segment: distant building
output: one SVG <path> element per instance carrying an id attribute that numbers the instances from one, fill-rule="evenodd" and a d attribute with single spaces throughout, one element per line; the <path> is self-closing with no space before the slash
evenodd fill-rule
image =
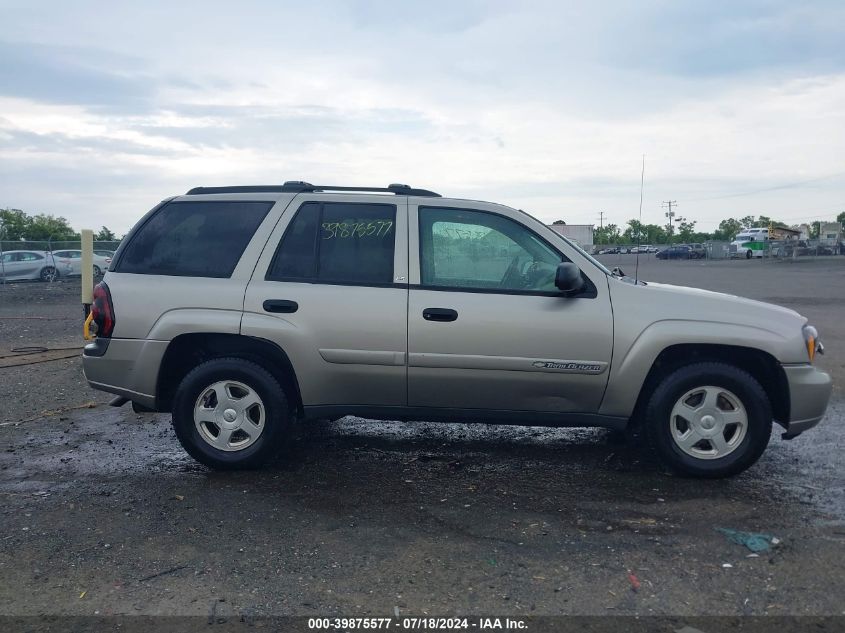
<path id="1" fill-rule="evenodd" d="M 594 243 L 594 225 L 580 225 L 554 224 L 548 226 L 554 231 L 562 235 L 575 242 L 588 252 L 592 250 Z"/>
<path id="2" fill-rule="evenodd" d="M 806 240 L 810 239 L 811 228 L 808 224 L 804 223 L 796 226 L 798 227 L 792 227 L 800 232 L 799 239 Z"/>
<path id="3" fill-rule="evenodd" d="M 818 239 L 823 243 L 832 246 L 840 243 L 843 239 L 842 225 L 836 222 L 820 222 Z M 810 239 L 810 235 L 815 232 L 815 223 L 805 224 L 798 225 L 797 229 L 800 230 L 800 239 L 806 240 Z"/>
<path id="4" fill-rule="evenodd" d="M 795 240 L 800 239 L 801 231 L 798 229 L 775 226 L 769 231 L 768 236 L 770 240 Z"/>
<path id="5" fill-rule="evenodd" d="M 843 240 L 842 225 L 837 222 L 822 222 L 820 225 L 819 238 L 821 243 L 830 246 L 837 246 Z"/>

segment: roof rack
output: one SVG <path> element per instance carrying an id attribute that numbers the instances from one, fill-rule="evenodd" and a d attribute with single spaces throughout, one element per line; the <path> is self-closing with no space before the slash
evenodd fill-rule
<path id="1" fill-rule="evenodd" d="M 393 183 L 386 187 L 358 187 L 314 185 L 303 181 L 287 181 L 282 185 L 258 185 L 211 187 L 197 187 L 188 191 L 186 195 L 193 195 L 227 193 L 303 193 L 327 191 L 370 192 L 392 193 L 396 195 L 403 195 L 429 197 L 442 197 L 438 193 L 424 189 L 413 188 L 406 184 Z"/>

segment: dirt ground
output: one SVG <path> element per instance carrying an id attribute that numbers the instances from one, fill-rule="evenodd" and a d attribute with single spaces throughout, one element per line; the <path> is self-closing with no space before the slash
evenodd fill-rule
<path id="1" fill-rule="evenodd" d="M 845 483 L 843 378 L 845 374 L 845 257 L 802 262 L 660 262 L 647 255 L 638 262 L 641 279 L 701 287 L 778 303 L 805 313 L 820 331 L 828 352 L 818 363 L 831 372 L 837 385 L 829 414 L 821 426 L 787 443 L 776 431 L 759 465 L 726 482 L 673 478 L 628 446 L 616 444 L 602 430 L 558 430 L 477 425 L 375 422 L 353 418 L 309 427 L 279 462 L 260 472 L 215 473 L 195 463 L 179 447 L 165 414 L 140 415 L 102 405 L 110 397 L 86 387 L 78 358 L 0 370 L 0 615 L 133 614 L 364 616 L 483 614 L 542 615 L 845 615 Z M 79 282 L 0 286 L 0 357 L 17 344 L 56 347 L 80 344 Z M 776 535 L 779 545 L 756 556 L 715 529 L 730 528 Z M 634 273 L 634 256 L 608 256 L 604 262 Z"/>

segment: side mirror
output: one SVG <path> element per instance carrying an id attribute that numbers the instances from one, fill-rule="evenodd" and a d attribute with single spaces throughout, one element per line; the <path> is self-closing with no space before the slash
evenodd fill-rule
<path id="1" fill-rule="evenodd" d="M 562 262 L 557 267 L 555 279 L 555 286 L 564 293 L 570 293 L 579 291 L 584 284 L 580 269 L 574 263 L 568 262 Z"/>

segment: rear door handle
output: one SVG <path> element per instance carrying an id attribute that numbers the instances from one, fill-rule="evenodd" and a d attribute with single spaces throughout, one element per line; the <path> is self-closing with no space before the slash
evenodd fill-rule
<path id="1" fill-rule="evenodd" d="M 298 303 L 290 300 L 268 299 L 263 302 L 263 309 L 268 312 L 275 313 L 295 313 L 298 309 Z"/>
<path id="2" fill-rule="evenodd" d="M 435 321 L 448 322 L 455 321 L 458 317 L 458 312 L 452 309 L 438 308 L 427 308 L 423 310 L 423 318 L 428 321 Z"/>

